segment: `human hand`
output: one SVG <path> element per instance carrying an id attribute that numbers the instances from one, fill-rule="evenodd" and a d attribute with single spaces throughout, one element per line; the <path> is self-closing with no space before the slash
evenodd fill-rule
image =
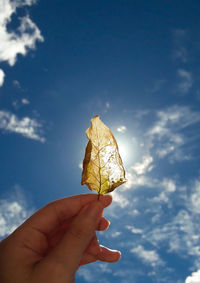
<path id="1" fill-rule="evenodd" d="M 0 243 L 0 283 L 42 283 L 46 282 L 51 283 L 70 283 L 75 282 L 75 273 L 79 266 L 100 260 L 110 262 L 114 262 L 120 259 L 120 252 L 110 250 L 107 248 L 99 245 L 96 235 L 96 230 L 106 230 L 109 225 L 109 221 L 102 217 L 103 209 L 112 203 L 112 199 L 111 195 L 101 196 L 99 201 L 97 201 L 97 195 L 91 194 L 85 194 L 62 199 L 51 203 L 38 211 L 27 220 L 7 238 Z"/>

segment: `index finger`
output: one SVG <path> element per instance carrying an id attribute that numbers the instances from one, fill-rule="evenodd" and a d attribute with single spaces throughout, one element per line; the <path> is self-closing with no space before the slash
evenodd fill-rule
<path id="1" fill-rule="evenodd" d="M 23 223 L 22 227 L 26 228 L 27 227 L 31 227 L 41 232 L 47 236 L 59 225 L 69 218 L 74 216 L 78 214 L 82 207 L 94 201 L 98 201 L 96 194 L 83 194 L 66 198 L 60 199 L 48 204 L 42 208 L 34 214 L 26 221 Z M 99 201 L 101 202 L 104 207 L 106 207 L 111 204 L 112 200 L 111 195 L 105 195 L 100 197 Z"/>

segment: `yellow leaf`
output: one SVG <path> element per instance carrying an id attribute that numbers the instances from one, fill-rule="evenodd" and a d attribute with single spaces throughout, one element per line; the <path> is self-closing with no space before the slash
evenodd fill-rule
<path id="1" fill-rule="evenodd" d="M 99 119 L 99 114 L 91 119 L 91 126 L 87 129 L 86 134 L 89 140 L 85 152 L 85 157 L 83 163 L 83 168 L 81 184 L 83 185 L 86 184 L 91 191 L 96 190 L 100 196 L 101 195 L 108 193 L 112 191 L 117 187 L 126 182 L 125 176 L 125 172 L 121 158 L 118 150 L 118 146 L 116 141 L 112 133 L 108 127 Z"/>

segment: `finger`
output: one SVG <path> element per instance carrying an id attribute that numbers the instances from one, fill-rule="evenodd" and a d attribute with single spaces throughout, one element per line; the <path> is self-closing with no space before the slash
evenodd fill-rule
<path id="1" fill-rule="evenodd" d="M 100 251 L 100 247 L 96 234 L 96 232 L 92 239 L 85 251 L 87 253 L 93 254 L 97 255 Z M 66 232 L 67 231 L 59 231 L 58 233 L 53 236 L 54 237 L 48 240 L 48 245 L 49 247 L 48 252 L 56 246 L 60 241 L 63 237 Z"/>
<path id="2" fill-rule="evenodd" d="M 52 233 L 48 238 L 48 242 L 49 250 L 50 250 L 57 245 L 64 235 L 69 228 L 71 224 L 72 218 L 69 223 L 68 221 L 62 223 L 60 226 L 58 226 L 56 230 L 52 232 Z M 103 217 L 100 220 L 99 225 L 97 225 L 97 230 L 99 231 L 103 231 L 107 230 L 110 225 L 110 221 Z M 94 242 L 93 245 L 94 247 Z M 73 218 L 74 220 L 74 217 Z"/>
<path id="3" fill-rule="evenodd" d="M 121 259 L 121 253 L 119 251 L 111 250 L 105 247 L 101 246 L 99 247 L 101 248 L 100 252 L 97 253 L 99 254 L 90 254 L 89 252 L 85 252 L 81 260 L 80 265 L 83 265 L 94 262 L 98 260 L 106 262 L 115 262 Z"/>
<path id="4" fill-rule="evenodd" d="M 97 200 L 97 195 L 93 194 L 84 194 L 82 195 L 74 196 L 58 200 L 51 203 L 47 205 L 43 208 L 38 211 L 25 222 L 21 227 L 23 228 L 32 226 L 31 227 L 39 231 L 47 236 L 59 225 L 64 221 L 78 214 L 83 207 L 88 204 L 92 202 Z M 113 198 L 109 195 L 99 197 L 101 202 L 102 199 L 102 204 L 106 207 L 111 204 Z M 104 202 L 104 198 L 106 201 Z"/>
<path id="5" fill-rule="evenodd" d="M 102 217 L 97 228 L 98 231 L 104 231 L 108 229 L 110 225 L 110 221 L 103 217 Z"/>
<path id="6" fill-rule="evenodd" d="M 97 226 L 101 218 L 102 212 L 103 212 L 103 208 L 109 204 L 111 199 L 107 196 L 108 197 L 101 197 L 99 201 L 95 201 L 84 207 L 74 220 L 71 225 L 69 229 L 66 233 L 63 238 L 57 246 L 49 254 L 46 259 L 47 261 L 49 260 L 64 267 L 62 272 L 71 272 L 73 275 L 79 265 L 82 256 L 84 252 L 90 243 L 93 237 Z"/>
<path id="7" fill-rule="evenodd" d="M 98 260 L 102 261 L 111 262 L 115 262 L 119 260 L 120 260 L 121 256 L 121 255 L 120 251 L 108 249 L 107 247 L 101 246 L 100 245 L 101 249 L 101 250 L 99 254 L 98 255 Z"/>

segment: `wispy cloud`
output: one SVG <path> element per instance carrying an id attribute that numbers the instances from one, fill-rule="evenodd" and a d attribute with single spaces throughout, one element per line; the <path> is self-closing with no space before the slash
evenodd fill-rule
<path id="1" fill-rule="evenodd" d="M 176 215 L 171 217 L 171 222 L 168 218 L 168 223 L 164 220 L 164 216 L 161 216 L 159 220 L 160 225 L 151 226 L 152 228 L 145 236 L 146 240 L 152 244 L 157 247 L 163 245 L 164 242 L 166 247 L 168 245 L 168 253 L 173 253 L 177 254 L 181 257 L 193 257 L 194 263 L 198 265 L 198 259 L 200 255 L 199 244 L 199 227 L 194 223 L 195 215 L 190 215 L 188 211 L 185 209 L 179 211 Z M 161 221 L 163 222 L 161 225 Z"/>
<path id="2" fill-rule="evenodd" d="M 142 245 L 138 245 L 138 246 L 132 249 L 131 250 L 132 253 L 136 254 L 137 258 L 138 257 L 146 263 L 149 264 L 154 267 L 155 266 L 159 265 L 163 265 L 163 261 L 160 258 L 156 250 L 146 250 Z"/>
<path id="3" fill-rule="evenodd" d="M 12 106 L 13 106 L 15 110 L 17 110 L 24 106 L 31 104 L 30 103 L 29 99 L 28 99 L 24 97 L 24 98 L 19 99 L 21 100 L 17 99 L 13 100 L 12 102 Z"/>
<path id="4" fill-rule="evenodd" d="M 127 181 L 124 185 L 123 185 L 125 189 L 131 189 L 136 188 L 142 186 L 146 186 L 148 187 L 152 185 L 153 184 L 149 182 L 149 180 L 148 176 L 142 175 L 138 175 L 134 172 L 132 171 L 134 170 L 129 169 L 126 175 Z"/>
<path id="5" fill-rule="evenodd" d="M 45 138 L 42 135 L 41 130 L 42 126 L 37 120 L 26 117 L 19 119 L 16 115 L 6 111 L 0 111 L 0 129 L 6 131 L 15 133 L 20 134 L 25 137 L 31 139 L 36 140 L 41 142 L 45 142 Z"/>
<path id="6" fill-rule="evenodd" d="M 21 86 L 19 81 L 17 80 L 13 80 L 13 86 L 16 88 L 21 89 Z"/>
<path id="7" fill-rule="evenodd" d="M 16 189 L 15 191 L 10 193 L 9 198 L 5 198 L 0 200 L 0 240 L 5 237 L 12 233 L 16 228 L 24 222 L 24 220 L 28 218 L 33 211 L 33 209 L 29 208 L 24 197 L 20 191 L 21 189 L 17 184 L 13 187 Z"/>
<path id="8" fill-rule="evenodd" d="M 131 225 L 133 226 L 129 225 L 127 225 L 126 228 L 132 232 L 134 234 L 142 234 L 143 232 L 143 230 L 135 227 L 136 226 Z"/>
<path id="9" fill-rule="evenodd" d="M 145 230 L 144 238 L 154 246 L 159 247 L 165 243 L 165 246 L 168 246 L 168 253 L 176 253 L 181 257 L 188 258 L 192 258 L 194 266 L 198 269 L 199 265 L 198 262 L 200 254 L 199 243 L 200 245 L 200 228 L 198 222 L 200 211 L 198 205 L 200 201 L 200 181 L 195 181 L 193 186 L 190 184 L 188 184 L 189 189 L 185 187 L 178 186 L 173 182 L 165 181 L 166 191 L 164 192 L 168 192 L 167 198 L 168 206 L 168 214 L 165 207 L 165 213 L 160 206 L 155 215 L 152 219 L 152 223 L 146 231 Z M 177 211 L 177 206 L 182 208 Z M 177 193 L 174 195 L 169 193 Z M 152 213 L 152 209 L 148 211 Z M 189 190 L 191 193 L 189 197 Z M 195 202 L 196 206 L 194 206 L 194 200 Z M 161 197 L 159 201 L 162 201 Z M 154 201 L 154 198 L 151 200 Z"/>
<path id="10" fill-rule="evenodd" d="M 164 178 L 162 181 L 158 182 L 157 181 L 157 186 L 160 188 L 161 192 L 161 193 L 152 200 L 156 201 L 161 202 L 161 201 L 168 202 L 169 198 L 169 196 L 170 194 L 175 192 L 176 190 L 176 185 L 174 180 L 168 178 Z"/>
<path id="11" fill-rule="evenodd" d="M 130 239 L 126 234 L 126 240 L 127 246 L 135 255 L 148 264 L 152 265 L 163 263 L 163 258 L 157 257 L 159 248 L 165 246 L 165 253 L 175 254 L 183 258 L 192 258 L 195 268 L 198 268 L 198 261 L 200 254 L 199 243 L 200 245 L 200 229 L 198 220 L 200 212 L 199 208 L 200 198 L 200 183 L 197 179 L 192 187 L 190 182 L 187 186 L 182 186 L 171 179 L 165 177 L 162 180 L 149 178 L 149 187 L 144 186 L 141 192 L 137 189 L 137 185 L 134 190 L 129 190 L 123 191 L 123 196 L 130 200 L 128 205 L 126 207 L 126 212 L 125 214 L 118 208 L 116 217 L 120 220 L 120 226 L 122 230 L 124 226 L 133 233 L 133 238 L 140 234 L 141 238 Z M 142 210 L 142 214 L 130 214 L 133 209 Z M 130 211 L 127 222 L 123 217 L 127 214 L 127 210 Z M 147 250 L 143 247 L 149 246 L 149 242 L 153 248 Z M 121 234 L 117 240 L 121 241 Z M 181 209 L 177 209 L 177 207 L 181 207 Z M 131 215 L 133 217 L 131 222 Z"/>
<path id="12" fill-rule="evenodd" d="M 12 201 L 12 202 L 5 200 L 0 200 L 0 236 L 1 238 L 6 236 L 10 234 L 12 232 L 25 220 L 27 216 L 27 212 L 26 211 L 22 206 L 21 204 L 16 201 Z"/>
<path id="13" fill-rule="evenodd" d="M 117 193 L 117 191 L 113 191 L 112 194 L 113 198 L 113 202 L 122 208 L 126 207 L 129 203 L 128 199 L 126 199 L 121 193 L 120 195 L 119 189 Z"/>
<path id="14" fill-rule="evenodd" d="M 78 276 L 83 278 L 86 282 L 94 282 L 95 278 L 94 279 L 94 275 L 92 271 L 86 267 L 81 267 L 78 271 Z"/>
<path id="15" fill-rule="evenodd" d="M 200 121 L 200 113 L 187 106 L 172 105 L 173 106 L 155 111 L 144 112 L 140 119 L 140 128 L 143 130 L 137 135 L 138 145 L 143 141 L 143 146 L 139 148 L 135 156 L 138 160 L 129 165 L 126 176 L 128 181 L 113 192 L 113 204 L 109 208 L 105 210 L 105 216 L 109 218 L 112 224 L 110 228 L 106 233 L 100 234 L 111 247 L 119 248 L 122 252 L 122 257 L 126 261 L 121 261 L 123 272 L 116 271 L 115 266 L 111 266 L 113 280 L 120 282 L 143 282 L 144 272 L 138 273 L 132 268 L 132 262 L 129 258 L 133 258 L 136 269 L 141 266 L 141 261 L 145 267 L 149 281 L 156 282 L 183 282 L 185 279 L 181 273 L 177 274 L 177 270 L 174 270 L 174 266 L 170 263 L 169 259 L 174 256 L 188 266 L 188 276 L 191 270 L 199 270 L 200 244 L 200 229 L 199 225 L 200 205 L 200 183 L 199 179 L 187 180 L 187 176 L 184 176 L 184 182 L 181 181 L 183 172 L 176 168 L 175 164 L 169 164 L 174 168 L 162 174 L 162 166 L 166 158 L 171 162 L 176 162 L 188 158 L 187 162 L 195 162 L 195 160 L 190 160 L 188 156 L 189 151 L 192 157 L 193 140 L 196 146 L 199 136 L 198 129 Z M 99 270 L 95 278 L 94 276 L 92 281 L 99 282 Z M 195 274 L 193 274 L 187 278 L 197 279 Z M 182 161 L 178 166 L 185 166 Z M 143 120 L 145 123 L 146 127 L 143 127 Z M 155 170 L 151 171 L 153 165 Z M 88 268 L 91 272 L 93 275 L 92 269 Z M 197 174 L 198 168 L 194 174 Z M 151 115 L 151 119 L 147 118 Z M 148 124 L 145 122 L 149 120 Z"/>
<path id="16" fill-rule="evenodd" d="M 193 80 L 192 73 L 184 69 L 178 69 L 178 75 L 180 79 L 180 81 L 178 85 L 178 90 L 183 94 L 187 94 L 191 88 L 193 84 Z"/>
<path id="17" fill-rule="evenodd" d="M 2 86 L 4 82 L 5 74 L 3 70 L 1 68 L 0 71 L 0 88 Z"/>
<path id="18" fill-rule="evenodd" d="M 152 140 L 152 144 L 156 143 L 156 154 L 159 158 L 163 158 L 167 156 L 167 155 L 171 155 L 171 161 L 177 161 L 186 160 L 190 159 L 190 155 L 182 153 L 182 149 L 190 139 L 191 133 L 188 136 L 187 133 L 191 127 L 200 122 L 200 113 L 199 113 L 189 108 L 191 107 L 174 105 L 174 106 L 168 108 L 163 110 L 157 111 L 156 116 L 157 116 L 157 120 L 151 128 L 147 131 L 146 135 Z"/>
<path id="19" fill-rule="evenodd" d="M 192 192 L 190 200 L 190 211 L 191 209 L 193 213 L 195 213 L 200 214 L 200 181 L 198 180 L 197 179 L 194 183 L 194 185 L 192 189 Z"/>
<path id="20" fill-rule="evenodd" d="M 110 104 L 111 103 L 107 102 L 106 101 L 105 106 L 108 110 L 110 108 Z"/>
<path id="21" fill-rule="evenodd" d="M 174 52 L 174 56 L 176 59 L 180 59 L 182 62 L 186 63 L 188 59 L 187 60 L 188 54 L 186 47 L 182 46 L 179 46 Z"/>
<path id="22" fill-rule="evenodd" d="M 173 35 L 174 47 L 173 57 L 178 60 L 180 60 L 184 63 L 186 63 L 188 60 L 188 51 L 186 47 L 186 43 L 188 38 L 188 31 L 184 29 L 176 29 L 172 31 Z"/>
<path id="23" fill-rule="evenodd" d="M 90 267 L 86 265 L 87 266 L 83 266 L 78 270 L 77 274 L 79 278 L 80 277 L 84 279 L 84 281 L 89 282 L 102 282 L 109 283 L 110 281 L 106 279 L 106 274 L 111 274 L 112 272 L 108 263 L 98 262 L 96 262 L 95 265 L 92 266 L 92 269 L 90 269 Z M 101 274 L 105 274 L 104 275 L 102 280 L 101 276 L 97 276 L 98 272 Z"/>
<path id="24" fill-rule="evenodd" d="M 153 168 L 153 166 L 151 165 L 153 161 L 153 157 L 149 155 L 144 155 L 142 158 L 142 162 L 138 162 L 131 167 L 137 174 L 138 175 L 145 174 L 147 170 L 149 173 Z"/>
<path id="25" fill-rule="evenodd" d="M 159 80 L 155 80 L 153 84 L 153 86 L 151 90 L 152 93 L 155 93 L 159 91 L 163 86 L 166 82 L 166 80 L 164 79 L 157 79 Z"/>
<path id="26" fill-rule="evenodd" d="M 119 237 L 121 234 L 121 232 L 117 231 L 116 231 L 112 233 L 111 236 L 113 238 Z"/>

